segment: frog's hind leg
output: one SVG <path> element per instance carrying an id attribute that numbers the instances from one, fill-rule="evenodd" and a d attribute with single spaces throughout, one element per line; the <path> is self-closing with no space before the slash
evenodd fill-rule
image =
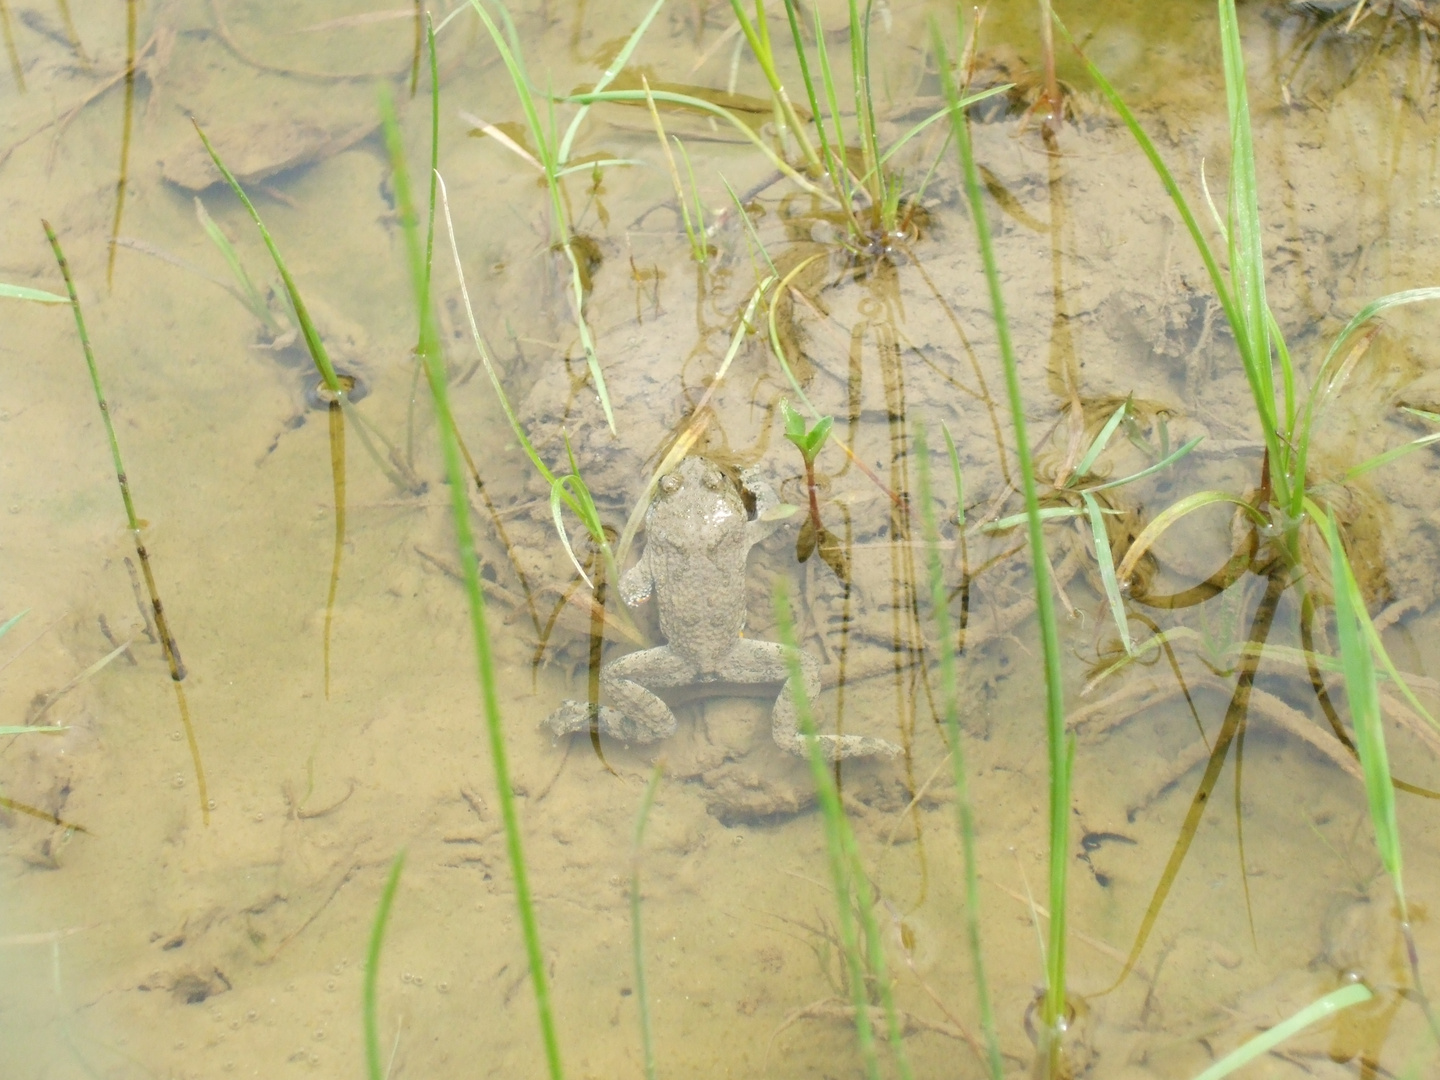
<path id="1" fill-rule="evenodd" d="M 809 750 L 798 728 L 794 690 L 783 646 L 777 643 L 742 638 L 720 669 L 721 679 L 741 683 L 784 682 L 772 713 L 772 731 L 775 742 L 783 749 L 798 756 L 808 756 Z M 894 757 L 900 747 L 884 740 L 867 736 L 819 734 L 817 738 L 825 758 L 832 761 L 850 757 L 869 756 Z M 803 650 L 799 652 L 800 672 L 806 700 L 810 703 L 813 717 L 820 688 L 820 666 L 814 655 Z"/>
<path id="2" fill-rule="evenodd" d="M 602 667 L 600 683 L 603 695 L 615 703 L 615 707 L 600 705 L 597 711 L 598 729 L 606 735 L 626 742 L 646 743 L 667 737 L 675 731 L 678 722 L 667 704 L 648 689 L 687 685 L 695 680 L 697 672 L 695 664 L 677 655 L 666 645 L 625 655 Z M 564 702 L 543 722 L 555 736 L 561 736 L 589 729 L 591 724 L 591 706 L 574 700 Z"/>
<path id="3" fill-rule="evenodd" d="M 666 645 L 627 654 L 606 665 L 601 672 L 601 686 L 617 707 L 612 713 L 615 719 L 607 726 L 602 717 L 602 730 L 614 737 L 629 742 L 651 742 L 670 736 L 677 728 L 677 719 L 669 706 L 649 689 L 689 685 L 697 679 L 698 669 L 694 663 L 677 654 Z"/>

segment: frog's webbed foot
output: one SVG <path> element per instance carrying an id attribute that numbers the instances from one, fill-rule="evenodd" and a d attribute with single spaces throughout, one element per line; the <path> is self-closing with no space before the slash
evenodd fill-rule
<path id="1" fill-rule="evenodd" d="M 776 701 L 772 715 L 773 739 L 783 750 L 801 757 L 808 757 L 810 750 L 799 729 L 793 688 L 783 647 L 777 643 L 742 639 L 722 672 L 725 678 L 747 683 L 786 680 Z M 826 759 L 831 761 L 860 756 L 893 757 L 901 750 L 896 744 L 871 736 L 819 734 L 815 736 Z M 820 665 L 814 655 L 802 650 L 799 654 L 801 674 L 806 700 L 814 705 L 820 690 Z"/>
<path id="2" fill-rule="evenodd" d="M 592 706 L 585 701 L 565 700 L 540 724 L 555 736 L 559 737 L 590 729 L 592 724 Z M 600 731 L 613 735 L 615 730 L 623 726 L 624 716 L 610 706 L 597 706 L 595 719 Z"/>
<path id="3" fill-rule="evenodd" d="M 900 752 L 899 746 L 886 740 L 868 736 L 817 734 L 816 738 L 826 761 L 833 761 L 854 757 L 877 757 L 892 758 Z M 797 731 L 784 731 L 777 725 L 774 734 L 777 745 L 795 755 L 808 757 L 810 752 L 803 735 Z"/>

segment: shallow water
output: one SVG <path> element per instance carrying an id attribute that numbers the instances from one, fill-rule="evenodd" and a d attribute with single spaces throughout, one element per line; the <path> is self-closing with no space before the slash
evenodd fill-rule
<path id="1" fill-rule="evenodd" d="M 424 388 L 411 409 L 414 321 L 387 160 L 371 130 L 376 74 L 389 73 L 414 165 L 429 134 L 425 98 L 408 99 L 409 20 L 325 24 L 366 10 L 357 3 L 308 4 L 303 17 L 262 4 L 159 4 L 140 11 L 133 136 L 120 236 L 227 277 L 194 214 L 195 115 L 244 175 L 333 351 L 371 390 L 356 409 L 413 461 L 423 493 L 392 484 L 349 432 L 347 514 L 327 699 L 321 658 L 335 516 L 325 413 L 307 409 L 296 353 L 258 348 L 258 320 L 199 273 L 122 243 L 106 285 L 122 127 L 123 85 L 82 104 L 125 64 L 121 5 L 71 5 L 89 66 L 75 58 L 55 5 L 9 5 L 26 91 L 0 75 L 0 282 L 61 290 L 38 219 L 54 222 L 74 268 L 159 585 L 190 674 L 184 683 L 213 803 L 207 827 L 161 651 L 146 640 L 124 560 L 134 555 L 69 311 L 4 301 L 0 618 L 30 612 L 0 643 L 2 724 L 18 723 L 113 647 L 101 627 L 134 649 L 56 700 L 44 717 L 66 731 L 2 740 L 0 794 L 86 831 L 15 812 L 4 818 L 0 1059 L 11 1077 L 361 1075 L 360 974 L 389 860 L 408 851 L 380 974 L 382 1036 L 396 1076 L 538 1075 L 544 1066 L 483 728 L 445 488 Z M 676 737 L 653 746 L 555 744 L 537 725 L 562 698 L 585 696 L 588 615 L 567 607 L 534 665 L 540 628 L 573 584 L 545 498 L 477 366 L 445 243 L 435 270 L 458 414 L 495 511 L 474 498 L 517 799 L 569 1075 L 641 1072 L 628 902 L 633 822 L 653 759 L 667 762 L 640 863 L 651 996 L 661 1074 L 838 1076 L 862 1073 L 841 995 L 823 840 L 805 768 L 770 742 L 767 699 L 734 694 L 684 703 Z M 1077 731 L 1069 920 L 1079 1070 L 1094 1076 L 1180 1078 L 1362 969 L 1380 1003 L 1299 1038 L 1249 1076 L 1359 1076 L 1364 1055 L 1394 1074 L 1430 1055 L 1403 968 L 1359 782 L 1346 772 L 1304 670 L 1275 652 L 1260 668 L 1238 795 L 1229 764 L 1135 973 L 1111 993 L 1199 782 L 1202 740 L 1168 661 L 1128 669 L 1081 693 L 1114 638 L 1087 534 L 1053 525 L 1050 557 L 1076 615 L 1063 623 L 1068 705 Z M 788 581 L 803 642 L 826 663 L 822 715 L 905 746 L 895 763 L 846 763 L 841 778 L 887 929 L 887 954 L 917 1076 L 983 1074 L 954 1025 L 976 1028 L 953 806 L 919 536 L 883 490 L 915 493 L 914 434 L 947 425 L 959 444 L 969 524 L 1019 510 L 994 332 L 955 161 L 936 125 L 903 156 L 911 184 L 938 158 L 921 235 L 889 261 L 847 260 L 810 198 L 774 182 L 752 202 L 754 228 L 783 273 L 816 254 L 782 327 L 805 391 L 880 483 L 827 448 L 822 515 L 849 546 L 850 592 L 818 558 L 797 564 L 791 526 L 750 556 L 748 634 L 773 641 L 772 584 Z M 601 257 L 587 311 L 619 421 L 612 437 L 588 383 L 534 170 L 457 115 L 519 121 L 510 83 L 475 18 L 462 14 L 441 33 L 441 157 L 469 287 L 519 414 L 554 467 L 566 432 L 608 522 L 619 530 L 665 445 L 709 386 L 759 272 L 733 213 L 717 230 L 712 268 L 692 264 L 646 112 L 615 106 L 592 111 L 575 150 L 650 163 L 570 180 L 571 209 Z M 1137 523 L 1202 488 L 1244 494 L 1259 482 L 1260 446 L 1244 379 L 1199 259 L 1150 167 L 1066 59 L 1076 114 L 1048 155 L 1036 123 L 1015 114 L 975 125 L 1041 473 L 1053 478 L 1066 454 L 1069 383 L 1091 434 L 1133 393 L 1139 439 L 1207 437 L 1197 453 L 1116 499 Z M 1274 313 L 1307 374 L 1344 321 L 1375 295 L 1437 282 L 1436 39 L 1374 18 L 1348 39 L 1282 7 L 1243 8 Z M 1043 969 L 1026 893 L 1045 894 L 1047 797 L 1039 653 L 1019 538 L 948 529 L 943 552 L 952 589 L 971 571 L 959 681 L 981 863 L 984 942 L 1008 1070 L 1023 1074 L 1032 1052 L 1023 1019 Z M 1116 3 L 1071 25 L 1138 112 L 1198 209 L 1201 161 L 1218 197 L 1228 147 L 1212 5 Z M 1339 509 L 1388 646 L 1433 711 L 1440 665 L 1434 449 L 1424 449 L 1327 495 Z M 1433 307 L 1393 312 L 1324 419 L 1314 464 L 1326 479 L 1422 432 L 1395 403 L 1436 406 Z M 706 450 L 756 462 L 792 502 L 802 499 L 799 458 L 780 436 L 779 400 L 795 395 L 765 341 L 752 338 L 716 388 Z M 1253 576 L 1198 609 L 1132 609 L 1188 631 L 1175 652 L 1209 741 L 1225 713 L 1236 654 L 1264 584 Z M 593 83 L 640 9 L 604 3 L 515 13 L 533 81 L 561 89 Z M 676 4 L 659 16 L 634 60 L 654 80 L 725 87 L 733 44 L 723 4 Z M 876 18 L 877 110 L 889 139 L 935 108 L 924 12 L 897 5 Z M 769 164 L 725 130 L 671 115 L 711 208 L 767 180 Z M 1435 802 L 1403 794 L 1399 805 L 1422 964 L 1440 955 L 1428 907 L 1439 888 Z M 1213 509 L 1161 544 L 1157 594 L 1202 581 L 1230 554 L 1229 518 Z M 1017 78 L 1039 66 L 1032 12 L 1019 4 L 991 9 L 981 55 Z M 271 279 L 264 251 L 237 201 L 213 186 L 201 196 L 259 282 Z M 1396 724 L 1390 753 L 1404 780 L 1440 787 L 1434 748 Z M 1101 464 L 1117 477 L 1152 460 L 1119 438 Z M 1271 644 L 1297 646 L 1295 603 L 1285 598 Z M 943 454 L 932 460 L 942 511 L 956 509 Z M 736 90 L 760 95 L 764 79 L 742 60 Z"/>

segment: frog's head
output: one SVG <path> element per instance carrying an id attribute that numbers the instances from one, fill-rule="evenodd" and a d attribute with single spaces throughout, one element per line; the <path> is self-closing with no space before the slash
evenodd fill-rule
<path id="1" fill-rule="evenodd" d="M 702 488 L 722 494 L 728 490 L 737 490 L 738 484 L 711 460 L 699 457 L 688 457 L 683 460 L 675 470 L 661 477 L 658 485 L 661 496 L 673 496 L 686 489 L 695 492 Z"/>

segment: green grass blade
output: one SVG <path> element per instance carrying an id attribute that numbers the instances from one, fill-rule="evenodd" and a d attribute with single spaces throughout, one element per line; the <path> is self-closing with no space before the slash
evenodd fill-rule
<path id="1" fill-rule="evenodd" d="M 1161 471 L 1192 452 L 1203 440 L 1204 436 L 1197 436 L 1192 439 L 1147 468 L 1121 478 L 1096 485 L 1088 486 L 1085 490 L 1095 492 L 1120 487 Z"/>
<path id="2" fill-rule="evenodd" d="M 642 799 L 633 835 L 630 901 L 632 928 L 632 950 L 636 985 L 635 990 L 640 1018 L 643 1056 L 646 1080 L 656 1080 L 656 1067 L 651 1016 L 643 955 L 643 938 L 640 878 L 640 863 L 644 833 L 653 804 L 663 776 L 663 762 L 658 762 L 653 769 Z"/>
<path id="3" fill-rule="evenodd" d="M 592 92 L 602 92 L 625 67 L 654 18 L 666 0 L 656 0 L 593 87 Z M 582 105 L 573 118 L 560 142 L 556 163 L 563 165 L 568 161 L 574 139 L 589 110 L 589 105 Z"/>
<path id="4" fill-rule="evenodd" d="M 1123 99 L 1096 66 L 1082 53 L 1062 21 L 1055 15 L 1054 20 L 1061 33 L 1076 51 L 1090 76 L 1105 98 L 1116 111 L 1149 161 L 1185 224 L 1200 255 L 1236 340 L 1255 404 L 1262 418 L 1262 430 L 1267 449 L 1283 484 L 1286 480 L 1283 464 L 1282 445 L 1274 419 L 1275 405 L 1268 352 L 1257 354 L 1252 336 L 1248 332 L 1246 310 L 1237 299 L 1238 288 L 1232 292 L 1189 204 L 1155 146 Z M 1251 182 L 1253 186 L 1253 154 Z"/>
<path id="5" fill-rule="evenodd" d="M 778 122 L 789 128 L 807 163 L 812 168 L 822 168 L 821 163 L 779 75 L 774 52 L 769 37 L 768 22 L 763 6 L 763 0 L 756 0 L 756 18 L 753 22 L 745 13 L 740 0 L 730 0 L 731 7 L 742 33 L 771 88 L 776 108 Z M 803 49 L 800 54 L 803 65 Z"/>
<path id="6" fill-rule="evenodd" d="M 1029 520 L 1028 512 L 1022 512 L 980 525 L 980 532 L 991 533 L 1003 532 L 1027 524 Z M 1044 507 L 1039 510 L 1039 519 L 1044 522 L 1077 518 L 1085 512 L 1081 509 L 1073 506 L 1062 506 L 1060 507 Z"/>
<path id="7" fill-rule="evenodd" d="M 234 176 L 220 158 L 198 123 L 192 119 L 195 129 L 216 167 L 244 206 L 255 224 L 281 276 L 291 305 L 298 319 L 301 331 L 315 366 L 330 391 L 340 399 L 345 399 L 345 395 L 326 350 L 294 281 L 275 243 L 254 206 Z"/>
<path id="8" fill-rule="evenodd" d="M 11 725 L 7 726 L 0 726 L 0 736 L 22 735 L 32 733 L 56 733 L 68 730 L 67 726 L 41 726 L 19 725 Z"/>
<path id="9" fill-rule="evenodd" d="M 965 182 L 965 188 L 982 258 L 1005 377 L 1027 516 L 1027 530 L 1044 659 L 1046 694 L 1046 727 L 1050 773 L 1050 827 L 1049 894 L 1051 917 L 1047 947 L 1046 992 L 1040 1018 L 1050 1037 L 1057 1034 L 1066 1009 L 1065 964 L 1066 906 L 1070 824 L 1069 751 L 1066 745 L 1061 658 L 1054 601 L 1020 381 L 981 184 L 965 116 L 958 107 L 959 97 L 937 27 L 932 27 L 934 43 Z"/>
<path id="10" fill-rule="evenodd" d="M 938 640 L 942 707 L 950 747 L 957 819 L 965 871 L 965 921 L 991 1080 L 1002 1080 L 1003 1067 L 980 934 L 978 873 L 973 805 L 970 798 L 962 732 L 959 723 L 959 695 L 948 597 L 939 551 L 939 532 L 930 485 L 929 454 L 922 429 L 917 428 L 916 441 L 920 503 L 931 604 Z M 946 437 L 963 518 L 963 499 L 954 447 L 947 430 Z"/>
<path id="11" fill-rule="evenodd" d="M 916 124 L 896 140 L 879 158 L 878 164 L 882 167 L 909 142 L 933 124 L 948 117 L 950 110 L 948 106 L 938 110 Z M 961 98 L 958 104 L 963 109 L 992 97 L 1006 93 L 1014 88 L 1014 83 L 987 88 L 983 91 Z"/>
<path id="12" fill-rule="evenodd" d="M 0 624 L 0 637 L 4 637 L 31 609 L 24 609 L 8 619 L 2 624 Z"/>
<path id="13" fill-rule="evenodd" d="M 1112 551 L 1102 512 L 1098 502 L 1089 491 L 1083 491 L 1082 496 L 1090 523 L 1095 553 L 1104 591 L 1123 646 L 1127 654 L 1133 653 L 1134 643 L 1129 626 L 1124 600 L 1117 582 Z"/>
<path id="14" fill-rule="evenodd" d="M 823 200 L 827 206 L 839 207 L 841 202 L 836 197 L 810 181 L 780 156 L 749 126 L 728 110 L 698 97 L 667 91 L 651 91 L 655 101 L 701 112 L 725 120 L 767 158 L 771 165 L 804 190 Z M 643 91 L 616 90 L 572 95 L 564 101 L 585 104 L 597 102 L 644 103 L 646 96 Z"/>
<path id="15" fill-rule="evenodd" d="M 827 168 L 837 189 L 841 194 L 845 211 L 853 229 L 858 233 L 861 229 L 854 216 L 853 202 L 852 175 L 847 158 L 843 124 L 838 103 L 838 92 L 828 53 L 828 48 L 819 4 L 812 4 L 812 12 L 818 59 L 833 131 L 833 141 L 827 140 L 828 149 Z M 817 128 L 823 127 L 823 118 L 817 112 L 816 119 Z"/>
<path id="16" fill-rule="evenodd" d="M 368 1080 L 384 1080 L 385 1072 L 382 1066 L 379 1033 L 377 987 L 379 967 L 388 920 L 405 862 L 406 853 L 402 848 L 393 861 L 377 909 L 371 932 L 364 972 L 362 999 L 364 1033 Z"/>
<path id="17" fill-rule="evenodd" d="M 1440 441 L 1440 431 L 1426 436 L 1419 437 L 1398 447 L 1393 448 L 1367 460 L 1347 471 L 1344 475 L 1343 481 L 1347 483 L 1367 473 L 1382 467 L 1424 446 Z"/>
<path id="18" fill-rule="evenodd" d="M 211 241 L 221 254 L 235 281 L 247 309 L 273 334 L 279 333 L 280 326 L 241 262 L 232 244 L 209 214 L 197 195 L 194 199 L 197 219 Z"/>
<path id="19" fill-rule="evenodd" d="M 550 126 L 542 125 L 518 43 L 518 37 L 508 11 L 503 4 L 497 4 L 506 27 L 503 35 L 480 0 L 471 0 L 471 4 L 481 19 L 507 69 L 536 144 L 537 154 L 544 170 L 551 203 L 552 233 L 556 246 L 563 249 L 571 268 L 571 300 L 576 328 L 589 371 L 608 426 L 612 433 L 616 430 L 612 406 L 591 331 L 585 316 L 586 291 L 579 257 L 574 249 L 572 231 L 560 185 L 559 172 L 565 163 L 554 140 L 554 96 L 546 96 L 551 118 Z"/>
<path id="20" fill-rule="evenodd" d="M 48 304 L 65 304 L 70 302 L 67 298 L 59 295 L 32 288 L 0 283 L 0 298 L 24 300 Z"/>
<path id="21" fill-rule="evenodd" d="M 1352 339 L 1374 318 L 1389 309 L 1414 303 L 1440 300 L 1440 287 L 1425 287 L 1388 294 L 1369 303 L 1353 316 L 1332 343 L 1318 369 L 1307 396 L 1298 433 L 1296 471 L 1302 475 L 1306 466 L 1311 431 L 1332 391 L 1332 367 L 1338 359 L 1346 355 L 1346 349 Z"/>
<path id="22" fill-rule="evenodd" d="M 397 205 L 405 238 L 423 347 L 421 353 L 435 406 L 438 433 L 445 462 L 462 573 L 470 610 L 478 680 L 480 684 L 485 724 L 518 908 L 550 1079 L 561 1080 L 563 1075 L 545 967 L 525 861 L 508 760 L 475 543 L 470 524 L 467 490 L 433 311 L 425 302 L 423 254 L 398 125 L 388 92 L 382 86 L 380 104 L 385 141 L 392 165 Z"/>
<path id="23" fill-rule="evenodd" d="M 425 296 L 429 301 L 433 262 L 434 239 L 436 219 L 439 142 L 440 95 L 438 66 L 433 21 L 427 10 L 426 15 L 426 30 L 430 75 L 432 83 L 431 96 L 431 141 L 430 174 L 426 243 L 424 264 L 425 278 Z"/>
<path id="24" fill-rule="evenodd" d="M 1269 1052 L 1305 1028 L 1325 1019 L 1342 1010 L 1372 999 L 1372 992 L 1361 983 L 1353 983 L 1323 996 L 1285 1020 L 1252 1039 L 1196 1076 L 1193 1080 L 1222 1080 L 1255 1059 Z"/>
<path id="25" fill-rule="evenodd" d="M 1236 329 L 1249 342 L 1244 354 L 1251 372 L 1257 406 L 1264 408 L 1271 426 L 1276 423 L 1273 378 L 1270 354 L 1270 332 L 1264 286 L 1263 234 L 1258 203 L 1258 193 L 1243 51 L 1233 0 L 1219 0 L 1219 23 L 1231 143 L 1229 199 L 1230 274 L 1239 304 L 1241 323 Z M 1279 463 L 1279 459 L 1272 463 L 1272 472 Z"/>
<path id="26" fill-rule="evenodd" d="M 1113 435 L 1125 418 L 1131 406 L 1129 399 L 1114 411 L 1077 464 L 1064 486 L 1071 486 L 1075 480 L 1088 474 Z"/>
<path id="27" fill-rule="evenodd" d="M 500 30 L 480 0 L 469 0 L 484 25 L 508 72 L 535 142 L 537 155 L 549 176 L 560 163 L 555 147 L 540 119 L 522 57 L 518 49 L 512 48 L 513 28 L 507 10 L 501 5 L 502 16 L 511 33 L 510 40 Z"/>
<path id="28" fill-rule="evenodd" d="M 1253 506 L 1241 498 L 1228 493 L 1214 490 L 1208 490 L 1194 493 L 1179 500 L 1157 515 L 1134 540 L 1117 570 L 1117 577 L 1120 582 L 1127 582 L 1141 559 L 1165 531 L 1181 518 L 1201 508 L 1219 503 L 1228 503 L 1239 507 L 1258 525 L 1265 526 L 1265 520 Z"/>
<path id="29" fill-rule="evenodd" d="M 1326 538 L 1330 551 L 1338 643 L 1356 743 L 1364 775 L 1370 814 L 1382 863 L 1391 878 L 1405 919 L 1401 850 L 1395 810 L 1393 778 L 1389 768 L 1373 654 L 1361 622 L 1364 603 L 1332 514 L 1324 519 Z"/>

